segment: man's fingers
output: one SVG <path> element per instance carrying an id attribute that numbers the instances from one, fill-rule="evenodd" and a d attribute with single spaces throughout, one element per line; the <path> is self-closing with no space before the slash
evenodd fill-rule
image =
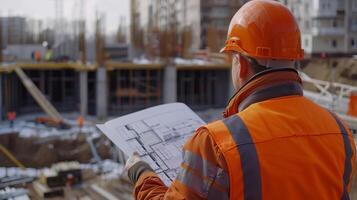
<path id="1" fill-rule="evenodd" d="M 133 166 L 133 165 L 141 160 L 138 152 L 134 152 L 132 156 L 130 157 L 129 158 L 126 162 L 124 169 L 127 170 Z"/>

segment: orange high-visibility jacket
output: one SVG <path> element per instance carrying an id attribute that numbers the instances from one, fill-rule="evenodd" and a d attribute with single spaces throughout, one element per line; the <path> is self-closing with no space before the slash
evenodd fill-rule
<path id="1" fill-rule="evenodd" d="M 355 143 L 349 130 L 338 117 L 302 96 L 302 90 L 301 81 L 296 72 L 292 70 L 272 70 L 257 75 L 240 90 L 230 102 L 225 114 L 226 118 L 207 125 L 198 129 L 194 135 L 185 145 L 181 172 L 170 187 L 166 187 L 155 173 L 147 172 L 142 174 L 135 186 L 134 195 L 137 199 L 245 199 L 253 200 L 266 199 L 349 199 L 350 182 L 355 166 Z"/>

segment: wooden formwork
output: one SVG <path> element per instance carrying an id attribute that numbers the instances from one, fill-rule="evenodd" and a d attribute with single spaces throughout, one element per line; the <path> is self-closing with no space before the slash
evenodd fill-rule
<path id="1" fill-rule="evenodd" d="M 139 110 L 148 107 L 160 104 L 162 103 L 162 75 L 163 65 L 159 64 L 143 64 L 121 63 L 107 63 L 108 76 L 109 104 L 109 114 L 123 114 Z"/>

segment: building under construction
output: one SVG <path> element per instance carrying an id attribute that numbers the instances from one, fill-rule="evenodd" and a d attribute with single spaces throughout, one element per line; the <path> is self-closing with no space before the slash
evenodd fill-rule
<path id="1" fill-rule="evenodd" d="M 49 62 L 27 63 L 20 63 L 9 65 L 3 65 L 0 69 L 0 111 L 3 120 L 7 112 L 14 111 L 20 115 L 43 112 L 43 108 L 23 82 L 27 82 L 18 75 L 18 69 L 22 69 L 23 73 L 36 87 L 43 96 L 61 113 L 77 113 L 94 116 L 103 119 L 109 116 L 118 116 L 156 105 L 173 102 L 182 102 L 197 110 L 202 110 L 212 108 L 224 108 L 233 92 L 230 73 L 230 65 L 225 63 L 201 61 L 198 63 L 194 60 L 181 60 L 177 59 L 169 63 L 157 63 L 153 62 L 141 63 L 126 63 L 114 61 L 106 61 L 102 67 L 95 65 L 86 65 L 75 63 L 54 63 Z M 356 63 L 353 59 L 342 58 L 334 59 L 314 59 L 303 63 L 303 70 L 317 78 L 323 80 L 333 79 L 335 81 L 352 85 L 356 84 L 353 80 Z M 324 66 L 323 70 L 326 74 L 322 77 L 318 69 Z M 310 89 L 309 83 L 305 88 Z"/>
<path id="2" fill-rule="evenodd" d="M 169 65 L 161 63 L 143 64 L 107 62 L 104 67 L 88 66 L 69 63 L 19 63 L 1 68 L 1 96 L 0 101 L 1 115 L 4 119 L 7 112 L 14 111 L 19 114 L 42 113 L 41 108 L 25 86 L 23 81 L 15 72 L 16 67 L 21 69 L 51 104 L 60 112 L 76 112 L 85 115 L 96 115 L 102 118 L 109 115 L 117 116 L 167 102 L 173 102 L 178 101 L 186 103 L 195 109 L 216 108 L 222 108 L 226 104 L 231 92 L 229 88 L 229 80 L 230 74 L 229 65 L 212 63 L 208 65 L 182 64 Z"/>
<path id="3" fill-rule="evenodd" d="M 5 120 L 7 113 L 16 112 L 19 117 L 25 115 L 30 116 L 30 120 L 18 120 L 14 128 L 9 128 L 6 123 L 0 123 L 0 152 L 6 156 L 0 156 L 0 162 L 4 164 L 0 168 L 0 195 L 8 195 L 12 197 L 21 194 L 32 198 L 55 197 L 65 197 L 69 194 L 79 197 L 90 197 L 90 199 L 108 199 L 102 197 L 120 197 L 120 199 L 131 199 L 132 188 L 126 181 L 119 177 L 120 173 L 111 178 L 114 182 L 107 180 L 104 168 L 106 162 L 101 159 L 110 159 L 115 162 L 110 170 L 117 173 L 124 158 L 120 151 L 107 141 L 109 140 L 95 128 L 91 121 L 87 121 L 83 130 L 77 128 L 78 124 L 69 118 L 62 118 L 64 114 L 74 113 L 76 117 L 80 114 L 88 120 L 95 118 L 94 122 L 105 120 L 109 117 L 122 115 L 156 105 L 178 101 L 183 102 L 197 110 L 201 110 L 224 107 L 230 95 L 229 79 L 230 75 L 229 65 L 220 63 L 210 62 L 198 64 L 188 60 L 181 62 L 161 63 L 126 63 L 111 61 L 104 62 L 102 66 L 73 63 L 38 62 L 26 63 L 3 64 L 0 69 L 0 104 L 1 120 Z M 44 174 L 32 176 L 28 174 L 21 176 L 13 175 L 7 172 L 7 167 L 17 166 L 21 168 L 26 168 L 25 172 L 18 168 L 19 172 L 24 173 L 28 170 L 42 171 L 42 167 L 47 167 L 61 161 L 77 161 L 75 172 L 75 180 L 78 187 L 70 191 L 65 191 L 63 181 L 71 163 L 59 163 L 66 168 L 56 174 Z M 93 169 L 82 168 L 83 163 L 92 163 Z M 15 187 L 10 190 L 3 189 L 10 186 Z M 26 129 L 32 132 L 28 137 Z M 100 176 L 96 175 L 98 166 Z"/>

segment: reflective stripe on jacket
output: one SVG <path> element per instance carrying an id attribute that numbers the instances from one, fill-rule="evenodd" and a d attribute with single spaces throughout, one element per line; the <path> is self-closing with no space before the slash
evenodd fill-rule
<path id="1" fill-rule="evenodd" d="M 260 74 L 247 83 L 231 100 L 225 114 L 225 119 L 207 125 L 198 129 L 194 135 L 184 146 L 184 154 L 180 172 L 176 179 L 170 187 L 166 187 L 154 173 L 144 173 L 139 179 L 135 187 L 134 196 L 138 199 L 248 199 L 256 200 L 261 199 L 348 199 L 348 193 L 350 189 L 350 180 L 355 167 L 355 145 L 351 134 L 347 127 L 334 115 L 302 96 L 302 90 L 300 80 L 296 72 L 289 70 L 277 70 Z"/>

